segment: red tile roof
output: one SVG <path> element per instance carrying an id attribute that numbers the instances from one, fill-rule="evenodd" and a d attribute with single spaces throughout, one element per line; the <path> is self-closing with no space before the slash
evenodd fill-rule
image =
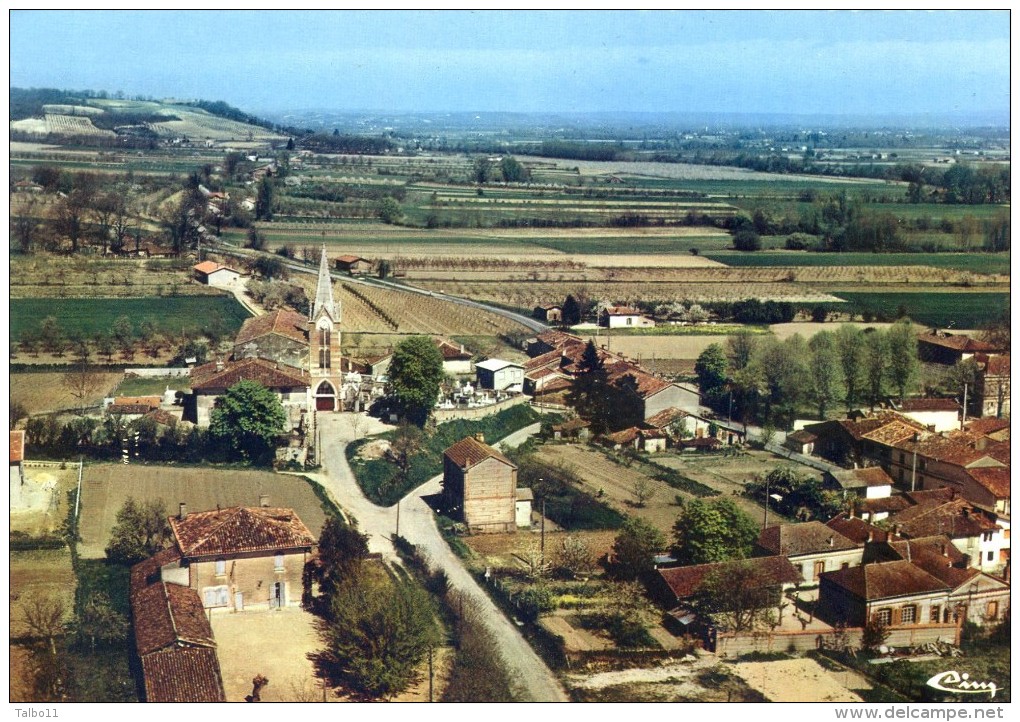
<path id="1" fill-rule="evenodd" d="M 149 405 L 141 404 L 111 404 L 106 410 L 108 414 L 143 415 L 148 414 L 152 409 Z"/>
<path id="2" fill-rule="evenodd" d="M 444 456 L 463 469 L 469 468 L 489 458 L 494 458 L 503 462 L 512 467 L 517 468 L 509 459 L 492 447 L 470 436 L 455 443 L 444 451 Z"/>
<path id="3" fill-rule="evenodd" d="M 1010 423 L 1009 419 L 989 418 L 975 419 L 966 423 L 966 430 L 977 435 L 986 436 L 999 435 L 999 432 L 1010 429 Z"/>
<path id="4" fill-rule="evenodd" d="M 990 356 L 986 364 L 985 371 L 985 375 L 1000 376 L 1010 376 L 1010 356 L 1008 355 L 998 355 Z"/>
<path id="5" fill-rule="evenodd" d="M 688 413 L 675 407 L 669 407 L 648 418 L 643 422 L 646 426 L 660 429 L 668 426 L 676 420 L 686 418 Z"/>
<path id="6" fill-rule="evenodd" d="M 176 542 L 184 557 L 219 556 L 256 552 L 265 553 L 313 547 L 317 540 L 291 508 L 233 507 L 227 509 L 186 514 L 184 518 L 170 517 L 170 524 Z"/>
<path id="7" fill-rule="evenodd" d="M 25 430 L 10 431 L 10 464 L 23 462 L 24 458 L 25 434 Z"/>
<path id="8" fill-rule="evenodd" d="M 782 556 L 771 556 L 729 561 L 717 563 L 662 569 L 657 570 L 660 576 L 678 600 L 684 600 L 692 596 L 707 577 L 713 574 L 726 574 L 737 568 L 750 566 L 767 585 L 790 584 L 803 581 L 801 574 L 787 558 Z"/>
<path id="9" fill-rule="evenodd" d="M 242 380 L 255 381 L 270 389 L 309 387 L 310 379 L 304 373 L 288 366 L 281 366 L 274 362 L 256 358 L 247 358 L 237 361 L 225 363 L 222 370 L 217 370 L 217 363 L 210 363 L 192 369 L 192 390 L 209 391 L 225 390 Z"/>
<path id="10" fill-rule="evenodd" d="M 437 346 L 444 361 L 463 360 L 471 360 L 472 354 L 464 349 L 463 345 L 458 346 L 441 339 L 432 339 Z"/>
<path id="11" fill-rule="evenodd" d="M 795 524 L 784 524 L 766 528 L 760 533 L 757 542 L 760 547 L 776 555 L 791 556 L 855 549 L 859 545 L 818 520 Z"/>
<path id="12" fill-rule="evenodd" d="M 850 518 L 845 513 L 841 513 L 827 522 L 826 526 L 835 531 L 859 545 L 862 545 L 870 541 L 884 541 L 888 536 L 887 532 L 856 517 Z"/>
<path id="13" fill-rule="evenodd" d="M 919 504 L 891 515 L 888 519 L 888 524 L 898 526 L 902 535 L 913 538 L 940 535 L 946 535 L 957 539 L 977 536 L 987 531 L 993 531 L 999 528 L 996 524 L 988 519 L 963 498 L 958 498 L 944 503 Z"/>
<path id="14" fill-rule="evenodd" d="M 942 332 L 928 333 L 918 336 L 918 343 L 926 343 L 961 352 L 985 352 L 997 350 L 993 345 L 971 338 L 965 335 Z"/>
<path id="15" fill-rule="evenodd" d="M 160 425 L 167 426 L 175 426 L 178 420 L 176 416 L 167 411 L 160 409 L 155 409 L 144 415 L 145 417 L 151 419 Z"/>
<path id="16" fill-rule="evenodd" d="M 525 372 L 531 372 L 548 367 L 551 368 L 558 368 L 564 358 L 562 350 L 554 350 L 530 359 L 524 365 Z"/>
<path id="17" fill-rule="evenodd" d="M 367 261 L 367 259 L 354 255 L 347 254 L 336 257 L 336 261 L 343 264 L 351 264 L 360 261 Z"/>
<path id="18" fill-rule="evenodd" d="M 803 429 L 787 434 L 786 439 L 803 444 L 811 443 L 817 440 L 817 435 L 804 429 Z"/>
<path id="19" fill-rule="evenodd" d="M 132 590 L 131 601 L 137 651 L 140 657 L 159 650 L 182 645 L 215 648 L 215 643 L 210 625 L 197 590 L 176 584 L 160 581 L 142 588 Z"/>
<path id="20" fill-rule="evenodd" d="M 642 315 L 642 311 L 628 306 L 608 306 L 605 310 L 606 314 L 612 316 L 623 316 Z"/>
<path id="21" fill-rule="evenodd" d="M 976 482 L 997 498 L 1010 498 L 1011 494 L 1010 479 L 1010 469 L 1003 467 L 981 467 L 977 468 L 968 469 L 967 472 Z"/>
<path id="22" fill-rule="evenodd" d="M 615 444 L 627 445 L 631 443 L 638 438 L 640 431 L 637 427 L 631 427 L 616 432 L 605 435 L 605 438 Z"/>
<path id="23" fill-rule="evenodd" d="M 959 411 L 961 407 L 959 403 L 955 399 L 935 398 L 912 398 L 910 399 L 905 399 L 898 404 L 899 408 L 898 410 L 905 413 L 910 412 L 951 411 Z"/>
<path id="24" fill-rule="evenodd" d="M 877 601 L 889 598 L 948 591 L 948 585 L 908 561 L 902 560 L 889 562 L 873 563 L 824 573 L 819 577 L 823 581 L 837 586 L 866 601 Z"/>
<path id="25" fill-rule="evenodd" d="M 288 309 L 282 309 L 277 311 L 245 320 L 235 339 L 235 345 L 240 345 L 269 334 L 281 335 L 285 337 L 304 344 L 308 344 L 308 322 L 305 316 Z"/>
<path id="26" fill-rule="evenodd" d="M 226 698 L 216 651 L 209 648 L 177 647 L 145 655 L 141 659 L 145 690 L 145 701 L 151 703 L 184 702 L 225 702 Z"/>
<path id="27" fill-rule="evenodd" d="M 193 269 L 199 273 L 208 276 L 215 272 L 222 270 L 228 270 L 236 273 L 238 272 L 228 267 L 212 261 L 205 261 L 194 266 Z"/>

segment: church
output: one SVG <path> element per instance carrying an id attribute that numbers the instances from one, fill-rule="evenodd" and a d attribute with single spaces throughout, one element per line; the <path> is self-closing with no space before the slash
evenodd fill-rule
<path id="1" fill-rule="evenodd" d="M 361 396 L 361 375 L 346 373 L 341 353 L 341 305 L 334 297 L 326 249 L 323 245 L 315 295 L 308 317 L 291 310 L 283 309 L 249 319 L 243 324 L 234 341 L 231 358 L 192 368 L 192 392 L 185 404 L 185 418 L 201 426 L 207 425 L 217 397 L 240 380 L 256 381 L 277 393 L 288 415 L 290 428 L 301 428 L 305 415 L 313 410 L 320 412 L 342 411 L 346 406 L 358 406 Z"/>

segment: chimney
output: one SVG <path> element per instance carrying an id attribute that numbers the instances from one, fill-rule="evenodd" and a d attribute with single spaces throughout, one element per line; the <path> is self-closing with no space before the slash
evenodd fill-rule
<path id="1" fill-rule="evenodd" d="M 894 524 L 892 528 L 892 534 L 893 536 L 898 538 L 900 535 L 900 531 L 901 525 L 899 524 Z"/>
<path id="2" fill-rule="evenodd" d="M 942 555 L 948 557 L 948 548 L 947 546 L 944 542 L 941 546 L 941 551 Z"/>
<path id="3" fill-rule="evenodd" d="M 187 506 L 185 502 L 179 502 L 179 510 L 178 519 L 183 520 L 187 515 Z"/>
<path id="4" fill-rule="evenodd" d="M 259 494 L 259 507 L 265 508 L 269 506 L 269 498 L 267 494 Z"/>
<path id="5" fill-rule="evenodd" d="M 830 535 L 828 539 L 828 544 L 831 548 L 834 544 L 834 536 Z"/>
<path id="6" fill-rule="evenodd" d="M 481 443 L 485 443 L 485 438 L 483 433 L 479 432 L 474 435 L 475 440 L 476 440 Z"/>
<path id="7" fill-rule="evenodd" d="M 869 528 L 868 534 L 868 538 L 867 540 L 869 543 L 874 541 L 874 530 Z"/>

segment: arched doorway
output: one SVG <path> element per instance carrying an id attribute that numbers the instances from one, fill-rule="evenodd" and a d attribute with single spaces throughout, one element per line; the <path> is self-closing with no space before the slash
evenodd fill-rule
<path id="1" fill-rule="evenodd" d="M 327 381 L 322 381 L 314 393 L 315 399 L 315 407 L 317 411 L 336 411 L 336 392 L 332 385 Z"/>

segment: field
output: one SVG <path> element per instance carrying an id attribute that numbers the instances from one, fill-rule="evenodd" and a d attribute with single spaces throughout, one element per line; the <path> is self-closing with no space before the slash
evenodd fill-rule
<path id="1" fill-rule="evenodd" d="M 144 260 L 101 260 L 93 258 L 71 258 L 51 255 L 19 256 L 11 255 L 10 298 L 72 298 L 157 297 L 184 295 L 221 296 L 223 291 L 192 281 L 191 276 L 191 263 L 158 259 Z"/>
<path id="2" fill-rule="evenodd" d="M 117 512 L 130 495 L 137 501 L 163 499 L 169 515 L 177 513 L 180 501 L 186 503 L 189 511 L 208 511 L 220 506 L 258 505 L 260 494 L 267 494 L 270 506 L 292 508 L 317 538 L 325 519 L 325 513 L 310 483 L 301 477 L 269 472 L 198 467 L 180 467 L 152 465 L 91 464 L 84 468 L 80 522 L 81 540 L 78 553 L 84 558 L 102 558 Z"/>
<path id="3" fill-rule="evenodd" d="M 20 551 L 10 553 L 9 581 L 10 585 L 10 637 L 15 638 L 27 634 L 28 630 L 24 622 L 24 605 L 37 596 L 55 595 L 63 599 L 70 615 L 76 582 L 72 567 L 70 551 L 66 548 L 54 550 Z"/>
<path id="4" fill-rule="evenodd" d="M 118 396 L 133 396 L 162 395 L 167 387 L 173 390 L 189 390 L 191 382 L 190 377 L 173 377 L 169 378 L 161 377 L 153 378 L 125 375 L 116 388 L 114 394 Z"/>
<path id="5" fill-rule="evenodd" d="M 711 251 L 706 253 L 707 257 L 731 267 L 814 266 L 834 266 L 838 267 L 877 266 L 889 267 L 908 266 L 921 266 L 982 274 L 993 274 L 1010 275 L 1010 257 L 1008 253 L 953 253 L 931 254 L 893 253 L 886 254 L 864 253 L 816 253 L 808 251 L 775 251 L 751 253 Z"/>
<path id="6" fill-rule="evenodd" d="M 1008 293 L 974 293 L 921 291 L 910 293 L 894 293 L 837 291 L 837 295 L 844 298 L 852 308 L 893 313 L 902 306 L 911 320 L 929 327 L 968 329 L 980 328 L 987 323 L 1008 313 L 1010 308 L 1010 297 Z"/>
<path id="7" fill-rule="evenodd" d="M 78 402 L 62 384 L 64 374 L 59 372 L 17 372 L 9 375 L 11 401 L 21 403 L 31 415 L 70 409 Z M 102 382 L 98 389 L 86 401 L 90 404 L 97 403 L 110 394 L 123 377 L 122 373 L 102 373 Z"/>
<path id="8" fill-rule="evenodd" d="M 130 319 L 136 332 L 144 321 L 149 321 L 164 333 L 197 332 L 215 323 L 223 333 L 233 335 L 249 315 L 233 296 L 184 296 L 161 298 L 97 298 L 89 299 L 11 298 L 10 303 L 10 338 L 15 341 L 25 329 L 37 330 L 44 317 L 54 316 L 64 333 L 78 332 L 90 336 L 100 332 L 109 334 L 116 319 L 124 315 Z"/>
<path id="9" fill-rule="evenodd" d="M 23 504 L 30 504 L 31 508 L 10 511 L 10 530 L 33 538 L 57 536 L 61 526 L 68 517 L 68 492 L 77 489 L 79 465 L 75 462 L 67 464 L 63 469 L 58 464 L 42 466 L 29 463 L 24 468 L 25 483 L 22 489 Z"/>

